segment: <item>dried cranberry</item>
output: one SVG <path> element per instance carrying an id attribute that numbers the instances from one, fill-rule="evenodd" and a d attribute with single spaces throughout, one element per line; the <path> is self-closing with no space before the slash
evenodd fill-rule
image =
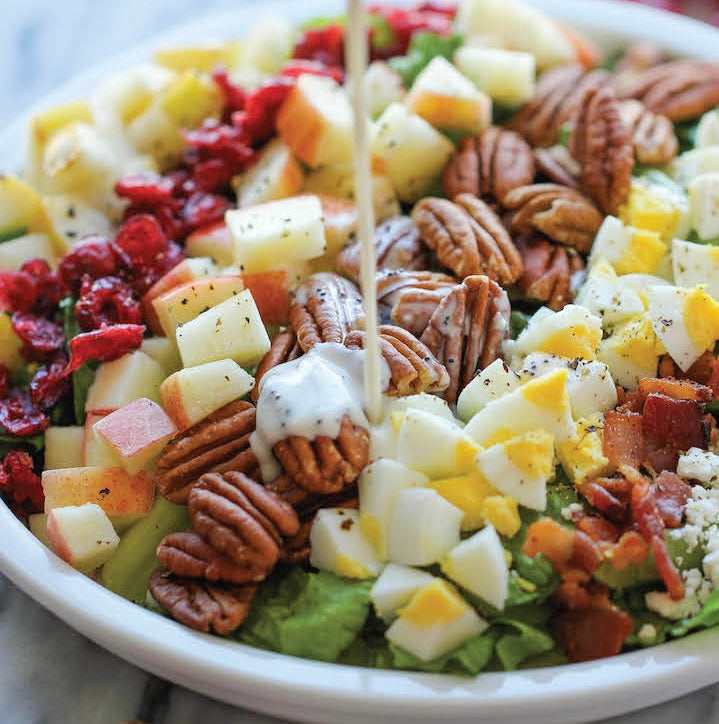
<path id="1" fill-rule="evenodd" d="M 139 214 L 126 219 L 118 230 L 115 240 L 115 245 L 127 254 L 133 266 L 151 268 L 159 256 L 166 251 L 168 243 L 166 236 L 157 220 L 149 214 Z"/>
<path id="2" fill-rule="evenodd" d="M 246 102 L 246 92 L 238 85 L 231 80 L 225 68 L 218 68 L 212 74 L 213 79 L 220 89 L 223 99 L 226 113 L 230 114 L 235 111 L 243 110 Z"/>
<path id="3" fill-rule="evenodd" d="M 338 24 L 331 24 L 324 27 L 305 30 L 295 46 L 292 57 L 298 59 L 319 61 L 328 66 L 344 68 L 344 28 Z"/>
<path id="4" fill-rule="evenodd" d="M 221 221 L 224 217 L 225 212 L 231 207 L 228 200 L 222 196 L 197 192 L 189 197 L 186 204 L 183 209 L 182 216 L 187 230 L 192 231 L 203 226 Z"/>
<path id="5" fill-rule="evenodd" d="M 175 187 L 172 179 L 149 173 L 126 175 L 115 184 L 115 191 L 118 196 L 126 198 L 133 204 L 142 204 L 153 205 L 161 203 L 172 198 Z"/>
<path id="6" fill-rule="evenodd" d="M 11 373 L 7 366 L 1 363 L 0 364 L 0 400 L 6 397 L 9 391 Z"/>
<path id="7" fill-rule="evenodd" d="M 59 262 L 59 274 L 69 294 L 78 295 L 82 283 L 83 277 L 87 275 L 94 279 L 111 276 L 117 272 L 118 264 L 118 256 L 108 240 L 98 236 L 89 237 L 76 246 Z"/>
<path id="8" fill-rule="evenodd" d="M 57 272 L 53 271 L 46 260 L 37 258 L 25 261 L 19 271 L 29 274 L 33 278 L 35 287 L 35 299 L 33 304 L 32 311 L 49 316 L 56 311 L 58 305 L 64 294 L 61 282 Z"/>
<path id="9" fill-rule="evenodd" d="M 20 271 L 2 271 L 0 274 L 0 311 L 21 312 L 30 312 L 34 305 L 36 296 L 35 283 L 31 275 Z"/>
<path id="10" fill-rule="evenodd" d="M 276 120 L 279 109 L 288 96 L 294 85 L 294 79 L 286 77 L 277 79 L 260 87 L 248 96 L 245 111 L 233 114 L 232 120 L 235 125 L 242 130 L 243 136 L 253 147 L 269 139 L 276 131 Z"/>
<path id="11" fill-rule="evenodd" d="M 50 364 L 40 367 L 30 383 L 30 393 L 32 401 L 40 410 L 48 411 L 64 396 L 71 391 L 71 383 L 69 378 L 65 373 L 68 361 L 67 356 L 61 351 Z"/>
<path id="12" fill-rule="evenodd" d="M 11 321 L 13 330 L 24 344 L 21 354 L 25 359 L 33 361 L 45 361 L 49 359 L 59 350 L 63 347 L 65 339 L 62 326 L 43 317 L 35 314 L 16 313 L 12 315 Z"/>
<path id="13" fill-rule="evenodd" d="M 149 268 L 140 268 L 132 269 L 126 276 L 128 282 L 137 296 L 140 297 L 160 278 L 183 260 L 183 255 L 181 247 L 172 241 L 163 253 L 158 256 L 153 267 Z"/>
<path id="14" fill-rule="evenodd" d="M 139 215 L 150 215 L 154 217 L 160 226 L 165 236 L 169 239 L 180 238 L 182 235 L 182 224 L 178 217 L 181 211 L 183 203 L 181 199 L 171 199 L 173 200 L 153 206 L 141 205 L 132 205 L 127 208 L 124 215 L 124 219 L 127 220 Z M 125 256 L 126 261 L 123 266 L 130 269 L 133 265 L 128 256 L 117 247 L 117 251 Z"/>
<path id="15" fill-rule="evenodd" d="M 13 389 L 4 400 L 0 401 L 0 424 L 8 433 L 18 436 L 28 436 L 38 434 L 48 427 L 50 421 L 46 416 L 33 402 L 28 391 Z"/>
<path id="16" fill-rule="evenodd" d="M 190 186 L 191 192 L 198 191 L 202 191 L 210 193 L 220 191 L 222 192 L 229 191 L 231 180 L 234 174 L 227 164 L 220 159 L 209 159 L 205 161 L 198 161 L 193 168 Z"/>
<path id="17" fill-rule="evenodd" d="M 144 325 L 126 324 L 118 324 L 109 326 L 104 326 L 97 330 L 80 334 L 74 337 L 70 342 L 70 361 L 65 371 L 66 375 L 78 369 L 89 360 L 106 361 L 116 359 L 137 348 L 141 345 L 145 329 Z"/>
<path id="18" fill-rule="evenodd" d="M 183 131 L 183 136 L 187 142 L 198 149 L 207 153 L 209 157 L 219 158 L 229 165 L 235 173 L 243 170 L 254 157 L 254 152 L 247 142 L 242 128 L 225 124 L 221 124 L 213 120 L 208 120 L 200 128 L 189 131 Z M 249 96 L 248 102 L 253 97 Z"/>
<path id="19" fill-rule="evenodd" d="M 373 57 L 382 58 L 406 54 L 413 36 L 418 32 L 428 32 L 444 36 L 450 35 L 452 31 L 454 12 L 451 5 L 447 8 L 436 7 L 434 3 L 426 3 L 416 8 L 400 8 L 377 5 L 370 6 L 368 10 L 371 14 L 383 18 L 389 26 L 394 37 L 394 42 L 388 47 L 383 47 L 381 51 L 373 47 Z"/>
<path id="20" fill-rule="evenodd" d="M 32 458 L 27 452 L 20 450 L 13 450 L 6 455 L 0 468 L 0 490 L 9 502 L 11 508 L 18 517 L 24 518 L 28 515 L 42 511 L 44 507 L 44 494 L 40 477 L 35 473 Z"/>
<path id="21" fill-rule="evenodd" d="M 280 77 L 296 78 L 304 74 L 327 76 L 333 78 L 336 82 L 341 83 L 344 81 L 344 71 L 338 67 L 331 67 L 317 60 L 302 60 L 298 59 L 289 61 L 283 66 L 279 72 Z"/>
<path id="22" fill-rule="evenodd" d="M 139 301 L 134 298 L 131 287 L 117 277 L 106 277 L 92 281 L 88 278 L 82 287 L 80 296 L 74 308 L 74 315 L 80 327 L 84 332 L 99 328 L 102 324 L 128 323 L 133 324 L 139 324 L 142 320 Z"/>

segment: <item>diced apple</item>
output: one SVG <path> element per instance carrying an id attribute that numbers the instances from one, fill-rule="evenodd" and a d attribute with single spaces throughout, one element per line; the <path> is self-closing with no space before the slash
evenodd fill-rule
<path id="1" fill-rule="evenodd" d="M 290 299 L 288 274 L 285 270 L 277 271 L 250 273 L 241 274 L 245 288 L 250 291 L 265 325 L 286 324 Z"/>
<path id="2" fill-rule="evenodd" d="M 47 535 L 58 555 L 73 567 L 83 571 L 92 570 L 104 564 L 111 556 L 119 543 L 119 537 L 115 531 L 111 522 L 101 507 L 91 502 L 78 506 L 61 507 L 51 510 L 47 518 Z"/>
<path id="3" fill-rule="evenodd" d="M 45 451 L 44 468 L 49 469 L 58 469 L 83 466 L 83 445 L 85 430 L 84 426 L 70 426 L 66 427 L 52 426 L 45 431 Z"/>
<path id="4" fill-rule="evenodd" d="M 439 561 L 455 546 L 459 543 L 460 526 L 464 513 L 447 501 L 434 490 L 427 488 L 410 488 L 399 493 L 389 528 L 388 555 L 391 561 L 409 565 L 426 566 Z"/>
<path id="5" fill-rule="evenodd" d="M 312 167 L 328 164 L 350 162 L 353 157 L 353 114 L 346 90 L 329 77 L 304 74 L 299 77 L 293 89 L 280 108 L 277 118 L 277 129 L 280 136 L 297 157 Z"/>
<path id="6" fill-rule="evenodd" d="M 248 393 L 254 385 L 254 378 L 231 359 L 224 359 L 180 370 L 166 379 L 162 385 L 160 392 L 163 408 L 172 419 L 179 429 L 186 429 L 216 410 Z"/>
<path id="7" fill-rule="evenodd" d="M 65 251 L 89 235 L 97 235 L 111 239 L 114 235 L 114 227 L 107 215 L 88 203 L 82 196 L 75 194 L 56 194 L 43 197 L 43 204 L 52 224 L 54 230 L 60 242 L 60 250 Z"/>
<path id="8" fill-rule="evenodd" d="M 499 610 L 503 610 L 508 594 L 509 575 L 503 546 L 493 526 L 489 525 L 452 549 L 442 563 L 442 571 L 451 579 L 467 590 L 483 599 Z"/>
<path id="9" fill-rule="evenodd" d="M 3 174 L 0 178 L 0 235 L 4 236 L 10 233 L 20 234 L 31 233 L 45 234 L 49 236 L 56 252 L 62 252 L 63 248 L 45 208 L 41 197 L 36 190 L 16 177 Z"/>
<path id="10" fill-rule="evenodd" d="M 118 466 L 118 462 L 114 454 L 96 435 L 93 428 L 95 423 L 102 419 L 105 415 L 109 414 L 114 410 L 106 410 L 101 412 L 88 412 L 86 416 L 83 439 L 82 454 L 82 461 L 79 466 L 88 467 L 106 468 Z"/>
<path id="11" fill-rule="evenodd" d="M 235 262 L 246 272 L 270 271 L 277 268 L 278 261 L 304 261 L 320 256 L 326 251 L 326 244 L 320 199 L 314 195 L 305 195 L 226 212 L 225 218 L 233 239 L 235 252 Z"/>
<path id="12" fill-rule="evenodd" d="M 55 252 L 55 246 L 46 234 L 35 233 L 22 235 L 11 240 L 0 243 L 0 269 L 15 271 L 19 270 L 23 263 L 29 259 L 36 258 L 45 259 L 53 269 L 57 264 L 57 256 Z"/>
<path id="13" fill-rule="evenodd" d="M 388 177 L 401 201 L 413 203 L 428 193 L 436 182 L 455 149 L 451 141 L 434 129 L 432 125 L 400 103 L 392 103 L 373 125 L 370 149 L 378 164 L 378 170 Z"/>
<path id="14" fill-rule="evenodd" d="M 384 61 L 378 60 L 370 63 L 364 75 L 365 94 L 368 114 L 373 118 L 378 117 L 392 102 L 401 102 L 405 93 L 401 77 Z"/>
<path id="15" fill-rule="evenodd" d="M 159 100 L 161 107 L 179 128 L 195 128 L 208 118 L 218 118 L 222 107 L 222 101 L 219 89 L 208 74 L 192 70 L 188 70 L 179 74 L 167 87 Z"/>
<path id="16" fill-rule="evenodd" d="M 175 337 L 177 328 L 194 319 L 201 313 L 238 294 L 245 287 L 240 276 L 214 276 L 202 278 L 180 285 L 157 297 L 151 303 L 160 326 L 160 332 L 171 339 Z"/>
<path id="17" fill-rule="evenodd" d="M 520 384 L 518 376 L 501 359 L 497 359 L 473 378 L 473 379 L 461 392 L 457 402 L 457 412 L 460 419 L 467 422 L 489 402 L 515 390 Z"/>
<path id="18" fill-rule="evenodd" d="M 244 41 L 242 56 L 242 62 L 255 68 L 263 74 L 275 75 L 290 57 L 296 40 L 296 30 L 294 26 L 287 18 L 279 16 L 268 17 L 254 25 Z"/>
<path id="19" fill-rule="evenodd" d="M 288 146 L 280 139 L 276 139 L 263 148 L 255 164 L 234 180 L 238 206 L 243 207 L 289 197 L 298 193 L 302 187 L 304 180 L 304 171 Z"/>
<path id="20" fill-rule="evenodd" d="M 310 563 L 317 568 L 328 571 L 342 577 L 361 579 L 372 578 L 378 575 L 384 566 L 377 556 L 372 544 L 362 532 L 359 523 L 359 514 L 357 510 L 346 508 L 326 508 L 318 511 L 312 525 L 310 536 L 310 544 L 311 548 Z"/>
<path id="21" fill-rule="evenodd" d="M 56 508 L 87 503 L 96 503 L 111 517 L 117 516 L 127 519 L 131 516 L 138 519 L 148 512 L 152 504 L 155 492 L 155 486 L 151 474 L 144 471 L 130 476 L 122 467 L 79 467 L 57 470 L 45 470 L 42 474 L 42 485 L 45 497 L 45 513 Z"/>
<path id="22" fill-rule="evenodd" d="M 143 340 L 141 345 L 139 351 L 150 357 L 160 365 L 167 375 L 169 375 L 182 368 L 182 363 L 174 336 L 171 340 L 166 337 L 151 337 Z"/>
<path id="23" fill-rule="evenodd" d="M 178 431 L 171 419 L 158 404 L 145 398 L 141 398 L 132 402 L 113 412 L 94 423 L 93 428 L 94 434 L 102 440 L 113 452 L 122 467 L 132 475 L 147 467 L 160 452 L 172 436 Z"/>
<path id="24" fill-rule="evenodd" d="M 496 102 L 512 106 L 527 102 L 534 95 L 535 81 L 535 58 L 530 53 L 483 47 L 475 45 L 465 45 L 457 50 L 454 57 L 454 62 L 458 69 L 480 89 Z"/>
<path id="25" fill-rule="evenodd" d="M 360 503 L 359 514 L 359 523 L 364 534 L 373 544 L 377 554 L 381 560 L 387 560 L 387 543 L 390 530 L 390 525 L 399 494 L 404 490 L 414 487 L 424 487 L 428 482 L 428 477 L 394 460 L 381 458 L 369 464 L 362 473 L 358 483 Z"/>
<path id="26" fill-rule="evenodd" d="M 112 361 L 103 363 L 98 367 L 94 381 L 88 392 L 86 407 L 86 411 L 101 410 L 114 410 L 134 400 L 144 397 L 158 402 L 160 386 L 165 377 L 165 370 L 151 357 L 140 351 L 134 351 Z"/>
<path id="27" fill-rule="evenodd" d="M 230 231 L 224 222 L 219 222 L 193 231 L 187 238 L 185 245 L 185 253 L 190 257 L 209 257 L 217 266 L 226 266 L 232 264 L 234 260 L 234 248 Z"/>
<path id="28" fill-rule="evenodd" d="M 194 70 L 210 73 L 219 65 L 232 67 L 237 60 L 239 52 L 238 44 L 234 43 L 218 43 L 166 48 L 155 51 L 154 56 L 155 63 L 172 70 L 180 72 Z"/>
<path id="29" fill-rule="evenodd" d="M 170 168 L 177 163 L 186 144 L 177 125 L 166 111 L 157 103 L 151 103 L 148 107 L 131 120 L 126 127 L 126 135 L 139 153 L 150 155 L 154 160 L 161 171 Z"/>
<path id="30" fill-rule="evenodd" d="M 28 527 L 31 533 L 44 545 L 52 550 L 53 549 L 53 545 L 47 534 L 47 520 L 48 514 L 44 513 L 36 513 L 28 516 Z"/>
<path id="31" fill-rule="evenodd" d="M 12 328 L 11 317 L 7 314 L 2 313 L 2 306 L 0 303 L 0 362 L 12 372 L 19 368 L 24 364 L 24 360 L 20 353 L 24 345 Z"/>
<path id="32" fill-rule="evenodd" d="M 326 268 L 334 270 L 334 259 L 344 246 L 356 237 L 358 220 L 356 204 L 351 201 L 339 198 L 322 195 L 320 198 L 322 207 L 326 242 L 326 251 L 322 259 L 330 265 Z"/>
<path id="33" fill-rule="evenodd" d="M 436 56 L 418 75 L 405 100 L 405 104 L 414 112 L 435 127 L 442 130 L 478 134 L 491 124 L 492 105 L 490 97 L 478 88 L 442 56 Z"/>
<path id="34" fill-rule="evenodd" d="M 388 563 L 371 589 L 370 596 L 376 612 L 385 622 L 390 623 L 396 616 L 397 610 L 405 605 L 419 589 L 432 582 L 435 578 L 425 571 L 400 564 Z"/>

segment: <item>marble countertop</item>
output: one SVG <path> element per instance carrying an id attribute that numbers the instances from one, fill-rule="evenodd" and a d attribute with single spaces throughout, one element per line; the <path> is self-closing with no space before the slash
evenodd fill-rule
<path id="1" fill-rule="evenodd" d="M 136 720 L 152 724 L 189 724 L 200 721 L 233 724 L 271 724 L 279 720 L 233 708 L 150 675 L 107 652 L 58 620 L 0 575 L 0 721 L 7 724 L 116 724 Z M 96 62 L 144 40 L 173 25 L 189 21 L 203 13 L 233 9 L 244 0 L 124 0 L 120 4 L 86 0 L 3 0 L 4 19 L 0 27 L 0 121 L 7 122 L 58 84 Z M 668 703 L 609 720 L 605 724 L 704 724 L 719 723 L 719 687 L 710 687 Z"/>

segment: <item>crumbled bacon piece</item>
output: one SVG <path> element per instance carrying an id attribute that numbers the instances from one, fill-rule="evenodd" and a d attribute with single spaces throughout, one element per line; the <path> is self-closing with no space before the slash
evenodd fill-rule
<path id="1" fill-rule="evenodd" d="M 593 660 L 618 654 L 628 636 L 632 633 L 634 626 L 632 618 L 625 612 L 611 605 L 604 607 L 592 607 L 581 610 L 569 610 L 561 612 L 554 620 L 553 629 L 557 641 L 565 652 L 569 660 L 574 663 Z"/>
<path id="2" fill-rule="evenodd" d="M 691 496 L 691 486 L 673 472 L 663 471 L 654 479 L 654 499 L 665 526 L 669 528 L 675 528 L 681 525 L 687 502 Z"/>
<path id="3" fill-rule="evenodd" d="M 605 551 L 605 556 L 616 570 L 624 570 L 630 565 L 637 565 L 643 562 L 647 557 L 649 553 L 649 545 L 637 531 L 629 530 L 622 534 L 618 541 L 610 548 Z"/>
<path id="4" fill-rule="evenodd" d="M 635 412 L 626 412 L 610 411 L 605 416 L 603 446 L 603 453 L 614 466 L 625 464 L 639 467 L 644 459 L 645 455 L 645 448 L 642 416 Z"/>
<path id="5" fill-rule="evenodd" d="M 680 450 L 687 450 L 692 447 L 706 448 L 708 431 L 704 423 L 702 405 L 698 402 L 686 399 L 675 399 L 659 393 L 650 393 L 646 398 L 642 416 L 644 437 L 649 449 L 668 447 Z"/>
<path id="6" fill-rule="evenodd" d="M 679 379 L 671 377 L 664 378 L 644 378 L 639 383 L 639 390 L 644 402 L 650 394 L 662 394 L 675 400 L 688 400 L 704 404 L 711 402 L 713 395 L 710 388 L 689 379 Z"/>
<path id="7" fill-rule="evenodd" d="M 23 518 L 33 513 L 42 512 L 44 505 L 44 495 L 41 483 L 40 477 L 35 474 L 32 458 L 26 451 L 14 450 L 7 454 L 0 466 L 0 490 L 14 512 L 18 517 Z"/>
<path id="8" fill-rule="evenodd" d="M 581 486 L 580 491 L 592 506 L 596 508 L 604 515 L 611 520 L 616 522 L 620 522 L 624 519 L 626 512 L 626 505 L 603 486 L 594 481 L 590 481 Z"/>

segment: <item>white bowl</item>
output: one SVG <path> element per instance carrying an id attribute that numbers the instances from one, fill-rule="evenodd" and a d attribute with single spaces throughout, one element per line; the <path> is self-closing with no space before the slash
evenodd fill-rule
<path id="1" fill-rule="evenodd" d="M 611 716 L 674 697 L 719 680 L 719 629 L 706 631 L 668 644 L 589 663 L 509 673 L 485 673 L 474 679 L 367 669 L 314 662 L 268 652 L 196 632 L 128 602 L 106 590 L 64 563 L 34 538 L 4 505 L 0 505 L 0 569 L 26 592 L 84 635 L 142 668 L 213 697 L 245 707 L 296 720 L 337 724 L 372 721 L 394 722 L 443 721 L 560 723 Z M 613 45 L 629 39 L 651 40 L 678 54 L 719 60 L 719 33 L 709 26 L 637 5 L 609 0 L 545 0 L 535 3 L 564 21 L 590 32 L 596 38 Z M 338 0 L 305 0 L 301 3 L 270 1 L 242 5 L 235 13 L 210 17 L 206 21 L 172 31 L 145 47 L 136 49 L 94 69 L 42 99 L 37 108 L 87 94 L 102 76 L 150 56 L 152 48 L 197 38 L 239 36 L 263 15 L 277 13 L 297 19 L 342 10 Z M 20 167 L 19 140 L 25 137 L 27 118 L 21 118 L 0 136 L 0 156 L 7 168 Z"/>

